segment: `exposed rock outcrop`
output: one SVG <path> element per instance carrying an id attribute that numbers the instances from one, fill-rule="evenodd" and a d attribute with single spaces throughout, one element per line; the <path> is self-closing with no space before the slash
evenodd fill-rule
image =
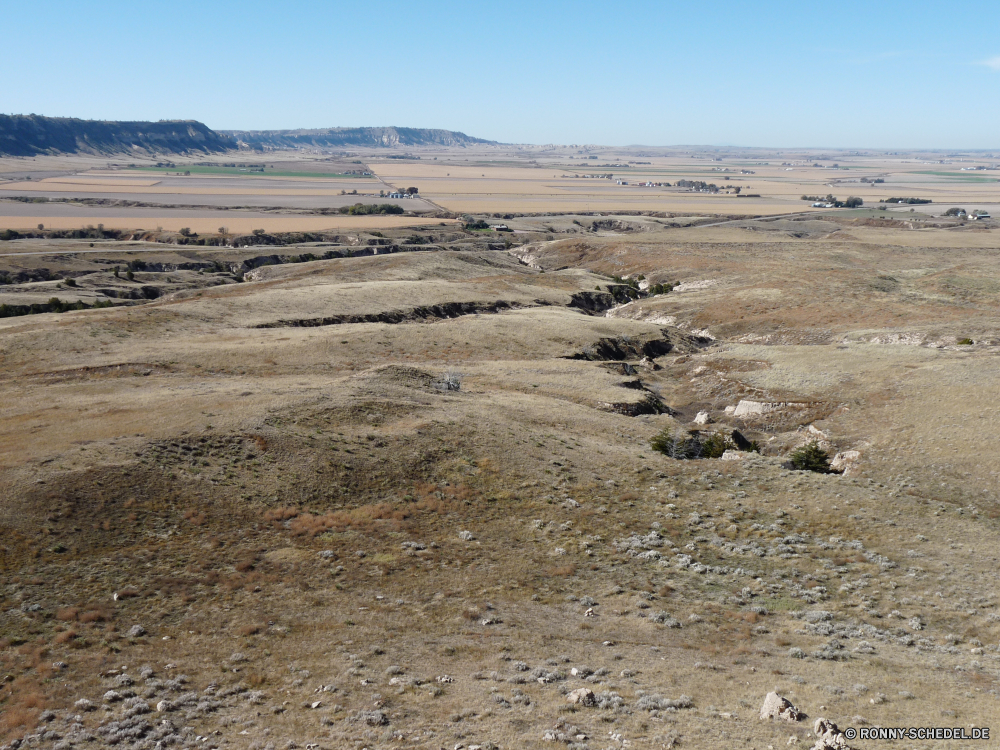
<path id="1" fill-rule="evenodd" d="M 775 692 L 768 693 L 762 706 L 760 713 L 761 720 L 769 720 L 776 719 L 791 722 L 796 722 L 805 718 L 805 714 L 801 712 L 788 700 L 780 696 Z"/>

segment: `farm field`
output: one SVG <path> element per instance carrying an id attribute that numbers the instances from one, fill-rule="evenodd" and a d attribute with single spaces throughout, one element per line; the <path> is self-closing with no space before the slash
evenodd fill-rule
<path id="1" fill-rule="evenodd" d="M 31 218 L 62 229 L 79 228 L 78 218 L 123 229 L 143 227 L 153 217 L 156 226 L 180 228 L 170 207 L 184 208 L 195 222 L 203 211 L 257 209 L 282 212 L 281 231 L 293 231 L 293 216 L 301 213 L 301 231 L 313 231 L 322 226 L 308 213 L 334 210 L 357 203 L 395 203 L 408 212 L 434 214 L 656 213 L 683 215 L 773 216 L 814 210 L 801 196 L 859 197 L 871 208 L 887 197 L 920 198 L 933 202 L 904 207 L 918 214 L 937 216 L 952 207 L 1000 213 L 1000 184 L 991 172 L 960 172 L 974 157 L 950 160 L 943 166 L 929 155 L 878 156 L 843 153 L 756 153 L 629 149 L 603 149 L 596 160 L 578 158 L 568 149 L 510 148 L 415 148 L 411 158 L 388 159 L 379 150 L 359 149 L 354 158 L 338 160 L 302 152 L 268 154 L 266 174 L 248 174 L 235 167 L 210 167 L 180 162 L 168 168 L 137 164 L 134 168 L 89 157 L 40 157 L 30 160 L 0 159 L 0 228 L 32 229 Z M 416 186 L 421 197 L 399 201 L 378 195 Z M 675 185 L 679 180 L 718 185 L 717 194 Z M 26 212 L 20 202 L 46 198 L 54 204 L 36 212 Z M 347 174 L 369 170 L 372 177 Z M 648 186 L 644 183 L 670 183 L 670 187 Z M 147 212 L 162 210 L 160 218 Z"/>
<path id="2" fill-rule="evenodd" d="M 519 159 L 488 153 L 462 160 L 441 156 L 438 162 L 418 161 L 370 161 L 371 169 L 385 180 L 419 183 L 423 194 L 453 211 L 510 211 L 514 212 L 639 210 L 675 213 L 699 212 L 761 215 L 800 212 L 811 204 L 800 200 L 802 195 L 826 196 L 830 192 L 845 200 L 849 195 L 861 197 L 868 204 L 893 196 L 928 198 L 944 207 L 966 203 L 987 209 L 1000 203 L 1000 175 L 954 171 L 928 170 L 924 161 L 911 156 L 899 159 L 864 157 L 839 154 L 820 163 L 806 153 L 792 156 L 763 152 L 756 161 L 740 156 L 698 154 L 657 156 L 639 148 L 602 152 L 597 160 L 568 159 L 569 154 L 523 154 Z M 761 197 L 739 198 L 733 194 L 694 192 L 674 187 L 644 187 L 645 182 L 674 184 L 680 179 L 717 184 L 723 191 L 739 185 L 742 193 Z M 613 181 L 581 176 L 613 174 Z M 861 178 L 885 180 L 878 184 L 860 182 Z M 927 206 L 914 208 L 924 212 L 937 210 Z M 617 185 L 619 179 L 629 181 L 629 185 Z"/>

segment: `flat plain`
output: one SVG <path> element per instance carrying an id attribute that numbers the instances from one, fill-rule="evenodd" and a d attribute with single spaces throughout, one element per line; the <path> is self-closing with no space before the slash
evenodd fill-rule
<path id="1" fill-rule="evenodd" d="M 421 748 L 761 748 L 813 743 L 812 721 L 822 716 L 844 726 L 1000 726 L 1000 605 L 994 583 L 1000 527 L 997 491 L 1000 235 L 992 222 L 940 218 L 945 200 L 985 208 L 993 194 L 989 183 L 945 184 L 929 206 L 803 212 L 797 191 L 820 191 L 832 168 L 793 186 L 775 170 L 740 177 L 789 215 L 748 217 L 728 207 L 756 199 L 668 193 L 650 216 L 626 216 L 608 184 L 605 215 L 589 215 L 564 185 L 585 181 L 533 166 L 462 166 L 467 152 L 426 152 L 420 160 L 368 160 L 379 179 L 397 187 L 413 183 L 438 206 L 460 212 L 459 196 L 500 215 L 526 196 L 575 205 L 576 214 L 505 217 L 509 232 L 490 232 L 437 217 L 272 216 L 301 232 L 304 221 L 366 220 L 321 241 L 250 247 L 99 238 L 23 237 L 0 247 L 0 508 L 0 744 L 26 737 L 34 747 Z M 734 430 L 758 447 L 722 458 L 674 459 L 651 448 L 657 434 L 732 437 Z M 793 470 L 792 451 L 813 442 L 838 460 L 838 474 Z M 763 696 L 776 690 L 810 716 L 796 723 L 760 721 Z M 834 184 L 835 195 L 877 195 L 862 183 Z M 961 741 L 911 741 L 907 748 L 958 748 Z M 926 175 L 907 194 L 928 195 L 936 175 Z M 72 162 L 71 179 L 96 166 Z M 901 176 L 879 192 L 900 194 Z M 708 176 L 678 162 L 679 174 Z"/>

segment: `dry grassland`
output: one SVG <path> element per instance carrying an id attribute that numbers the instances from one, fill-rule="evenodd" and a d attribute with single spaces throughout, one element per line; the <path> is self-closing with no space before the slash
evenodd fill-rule
<path id="1" fill-rule="evenodd" d="M 757 748 L 812 744 L 811 720 L 822 715 L 846 726 L 1000 726 L 1000 606 L 993 583 L 1000 527 L 996 482 L 1000 277 L 993 232 L 883 228 L 830 220 L 671 228 L 652 221 L 499 251 L 401 253 L 260 267 L 253 281 L 187 290 L 134 306 L 0 319 L 0 676 L 0 744 L 28 735 L 32 747 L 128 747 L 345 748 Z M 649 439 L 663 429 L 740 432 L 761 443 L 763 455 L 681 461 L 651 451 Z M 844 475 L 792 471 L 783 465 L 791 450 L 814 439 L 833 453 L 858 450 Z M 683 283 L 674 291 L 603 311 L 612 274 Z M 773 689 L 811 715 L 799 724 L 761 722 L 755 714 Z M 779 406 L 763 415 L 738 418 L 725 410 L 745 398 Z M 580 687 L 594 691 L 596 705 L 570 704 L 566 696 Z M 958 748 L 955 742 L 906 742 L 918 749 Z M 339 323 L 342 315 L 374 315 L 368 322 Z"/>
<path id="2" fill-rule="evenodd" d="M 327 230 L 364 230 L 423 226 L 428 224 L 427 218 L 399 216 L 299 216 L 292 214 L 281 214 L 244 218 L 234 211 L 220 212 L 218 217 L 206 218 L 201 216 L 185 217 L 182 211 L 171 211 L 155 218 L 103 216 L 88 216 L 84 222 L 78 217 L 28 216 L 0 216 L 0 229 L 12 229 L 30 231 L 40 224 L 50 229 L 78 229 L 102 224 L 109 229 L 149 231 L 159 228 L 166 231 L 176 232 L 186 227 L 197 233 L 214 234 L 222 224 L 233 234 L 248 234 L 255 229 L 264 229 L 267 233 L 284 232 L 319 232 Z M 440 219 L 433 223 L 455 224 L 454 220 Z"/>

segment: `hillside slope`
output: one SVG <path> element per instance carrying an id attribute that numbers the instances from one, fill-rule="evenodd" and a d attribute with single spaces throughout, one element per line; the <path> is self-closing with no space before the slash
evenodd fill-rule
<path id="1" fill-rule="evenodd" d="M 0 115 L 0 154 L 16 156 L 29 156 L 48 153 L 134 153 L 138 152 L 173 153 L 197 152 L 212 153 L 225 151 L 235 147 L 234 141 L 196 121 L 125 122 L 84 120 L 73 118 L 58 118 L 35 115 Z"/>
<path id="2" fill-rule="evenodd" d="M 460 132 L 437 129 L 390 127 L 338 127 L 334 128 L 256 131 L 219 131 L 248 147 L 265 150 L 289 148 L 322 148 L 352 146 L 384 147 L 437 145 L 462 147 L 474 144 L 491 144 L 496 142 L 472 137 Z"/>

